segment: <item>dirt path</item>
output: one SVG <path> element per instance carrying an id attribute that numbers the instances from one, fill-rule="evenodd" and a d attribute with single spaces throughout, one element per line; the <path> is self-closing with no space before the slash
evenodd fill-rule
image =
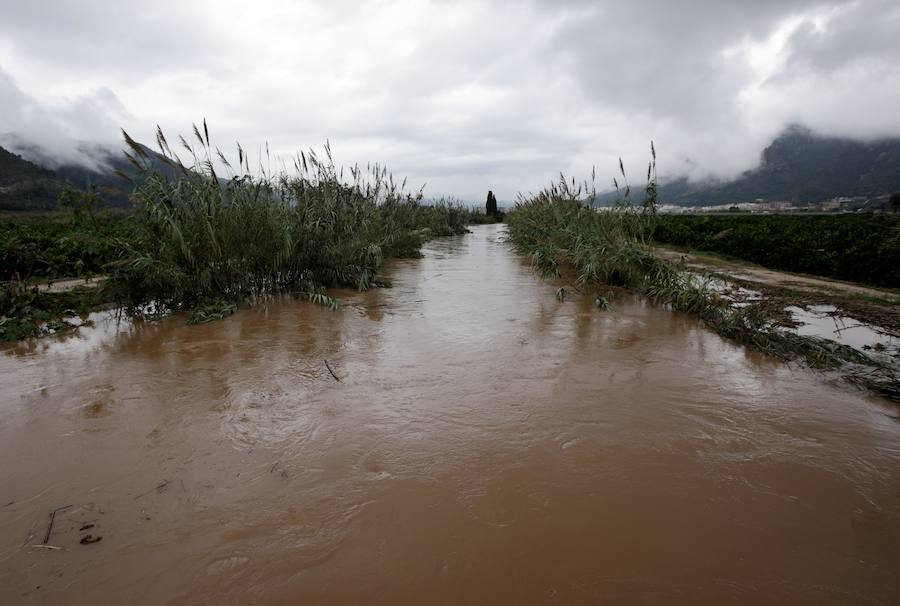
<path id="1" fill-rule="evenodd" d="M 896 291 L 825 278 L 768 269 L 747 262 L 725 259 L 712 255 L 681 251 L 671 248 L 657 247 L 653 249 L 660 257 L 674 261 L 683 260 L 687 268 L 697 272 L 711 274 L 743 288 L 761 293 L 770 303 L 770 309 L 810 311 L 820 319 L 828 317 L 842 319 L 834 331 L 828 330 L 819 336 L 842 342 L 845 335 L 841 332 L 847 324 L 862 324 L 872 328 L 872 335 L 888 335 L 895 339 L 900 338 L 900 292 Z M 802 324 L 808 319 L 801 319 Z"/>
<path id="2" fill-rule="evenodd" d="M 106 276 L 95 276 L 84 278 L 70 278 L 55 280 L 45 283 L 37 284 L 38 292 L 56 293 L 69 291 L 79 287 L 96 288 L 106 280 Z"/>
<path id="3" fill-rule="evenodd" d="M 688 268 L 719 274 L 736 280 L 756 283 L 779 288 L 828 294 L 836 296 L 858 296 L 878 299 L 892 305 L 900 304 L 900 292 L 872 287 L 854 283 L 769 269 L 747 262 L 724 259 L 713 255 L 680 251 L 672 248 L 657 247 L 653 249 L 663 258 L 676 261 L 683 258 Z"/>

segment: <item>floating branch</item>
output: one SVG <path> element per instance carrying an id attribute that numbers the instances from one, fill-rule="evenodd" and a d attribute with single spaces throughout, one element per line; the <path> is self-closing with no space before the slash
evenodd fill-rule
<path id="1" fill-rule="evenodd" d="M 341 382 L 342 381 L 335 373 L 331 367 L 327 359 L 323 359 L 326 367 L 332 376 L 337 382 Z"/>

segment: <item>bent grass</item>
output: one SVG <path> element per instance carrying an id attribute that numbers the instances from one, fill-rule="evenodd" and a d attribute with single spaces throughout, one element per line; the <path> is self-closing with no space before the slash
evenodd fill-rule
<path id="1" fill-rule="evenodd" d="M 822 338 L 798 335 L 779 328 L 771 319 L 764 306 L 756 303 L 737 308 L 710 287 L 709 280 L 700 279 L 681 264 L 658 258 L 651 250 L 657 214 L 655 151 L 651 146 L 651 159 L 648 169 L 643 202 L 631 204 L 624 168 L 620 163 L 621 175 L 626 184 L 625 197 L 611 208 L 597 209 L 595 205 L 597 195 L 593 180 L 579 184 L 561 175 L 559 180 L 538 193 L 519 197 L 514 209 L 507 216 L 510 240 L 518 251 L 529 258 L 535 270 L 544 277 L 559 276 L 562 264 L 576 269 L 578 289 L 586 292 L 593 288 L 599 309 L 609 309 L 609 295 L 602 295 L 599 289 L 604 285 L 622 286 L 639 292 L 653 301 L 670 309 L 692 314 L 722 336 L 783 360 L 801 360 L 814 369 L 842 369 L 849 380 L 894 398 L 900 397 L 900 380 L 895 370 L 853 348 Z M 567 288 L 557 290 L 557 297 L 561 302 L 569 295 Z"/>
<path id="2" fill-rule="evenodd" d="M 458 204 L 442 200 L 428 206 L 422 202 L 422 192 L 408 192 L 382 165 L 352 166 L 347 172 L 335 166 L 328 143 L 321 158 L 313 149 L 291 158 L 292 170 L 272 173 L 262 165 L 253 173 L 244 148 L 237 146 L 237 160 L 233 163 L 211 141 L 205 120 L 201 129 L 194 125 L 192 142 L 179 136 L 179 144 L 189 162 L 183 162 L 158 127 L 156 136 L 158 152 L 151 152 L 124 132 L 129 160 L 143 172 L 132 197 L 139 208 L 146 236 L 109 267 L 109 286 L 132 312 L 150 307 L 155 310 L 193 309 L 189 322 L 204 322 L 231 314 L 236 304 L 284 291 L 333 309 L 340 304 L 325 291 L 328 287 L 351 286 L 362 290 L 377 285 L 376 275 L 387 257 L 418 257 L 421 245 L 431 237 L 463 233 L 474 213 Z M 217 173 L 217 165 L 230 171 L 226 177 Z M 267 148 L 265 167 L 273 163 Z"/>

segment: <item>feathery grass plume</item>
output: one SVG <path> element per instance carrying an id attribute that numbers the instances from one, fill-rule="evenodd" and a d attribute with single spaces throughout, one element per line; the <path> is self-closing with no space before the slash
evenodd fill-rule
<path id="1" fill-rule="evenodd" d="M 643 202 L 638 206 L 621 199 L 608 209 L 593 209 L 589 203 L 590 197 L 563 177 L 538 193 L 519 197 L 514 209 L 507 216 L 510 240 L 519 251 L 529 257 L 535 270 L 545 276 L 558 276 L 562 265 L 572 266 L 578 273 L 577 285 L 581 290 L 596 289 L 596 304 L 601 309 L 610 309 L 611 292 L 601 296 L 599 289 L 602 285 L 615 285 L 632 289 L 669 308 L 695 315 L 721 335 L 782 359 L 801 359 L 814 368 L 834 368 L 846 364 L 879 365 L 861 352 L 826 340 L 798 335 L 778 329 L 769 319 L 759 303 L 737 309 L 710 287 L 708 281 L 652 254 L 650 246 L 657 221 L 656 154 L 651 142 L 651 164 Z M 556 297 L 563 301 L 568 293 L 560 288 Z M 620 162 L 620 172 L 625 179 L 624 165 Z"/>
<path id="2" fill-rule="evenodd" d="M 398 185 L 385 167 L 375 164 L 367 173 L 354 166 L 347 181 L 334 163 L 330 143 L 326 142 L 323 160 L 313 149 L 299 154 L 294 173 L 270 173 L 268 145 L 265 168 L 260 150 L 259 169 L 252 173 L 246 151 L 237 144 L 239 173 L 228 180 L 219 178 L 214 161 L 232 167 L 224 153 L 212 144 L 205 119 L 201 129 L 192 124 L 198 148 L 179 138 L 194 160 L 186 168 L 170 149 L 160 128 L 156 133 L 161 158 L 182 168 L 165 174 L 156 170 L 142 146 L 124 132 L 133 162 L 145 173 L 133 196 L 140 209 L 145 237 L 139 238 L 140 246 L 127 246 L 123 261 L 112 267 L 110 282 L 122 301 L 134 310 L 150 307 L 162 311 L 186 307 L 198 310 L 192 321 L 205 321 L 226 315 L 230 305 L 277 292 L 290 292 L 334 309 L 338 303 L 327 295 L 327 287 L 348 286 L 365 289 L 376 283 L 376 275 L 387 257 L 416 257 L 427 238 L 463 233 L 477 215 L 454 200 L 439 200 L 431 204 L 422 203 L 422 192 L 407 193 L 405 179 Z"/>

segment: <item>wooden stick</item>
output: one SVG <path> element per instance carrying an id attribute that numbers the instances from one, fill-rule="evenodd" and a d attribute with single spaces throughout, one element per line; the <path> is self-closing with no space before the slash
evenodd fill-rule
<path id="1" fill-rule="evenodd" d="M 49 522 L 45 534 L 43 541 L 43 545 L 47 545 L 52 531 L 55 519 L 57 512 L 70 508 L 73 505 L 66 505 L 56 509 L 51 512 Z"/>
<path id="2" fill-rule="evenodd" d="M 341 382 L 341 380 L 335 373 L 331 367 L 327 359 L 323 359 L 326 366 L 330 373 L 337 382 Z"/>

